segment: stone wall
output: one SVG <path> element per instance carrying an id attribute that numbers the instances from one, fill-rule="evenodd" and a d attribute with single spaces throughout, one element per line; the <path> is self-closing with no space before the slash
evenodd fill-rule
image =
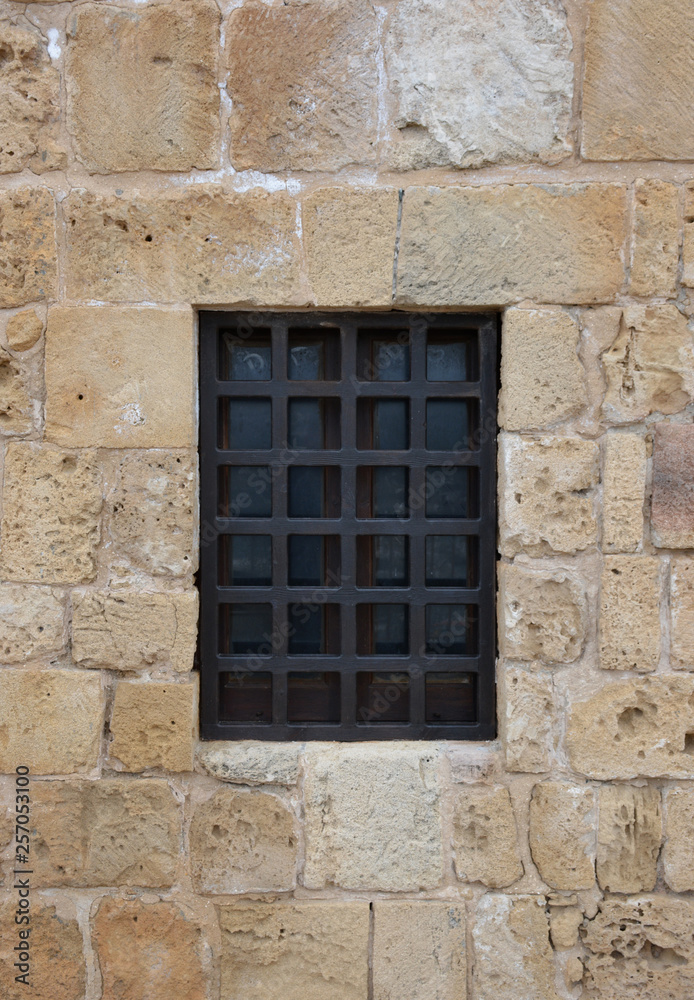
<path id="1" fill-rule="evenodd" d="M 694 8 L 683 0 L 355 0 L 206 0 L 18 3 L 2 0 L 0 24 L 0 582 L 0 984 L 7 1000 L 465 1000 L 661 1000 L 694 995 L 694 368 L 692 330 L 694 271 Z M 499 740 L 488 744 L 201 744 L 197 739 L 196 600 L 196 307 L 500 309 L 503 319 L 499 455 Z M 32 986 L 14 983 L 14 771 L 31 767 Z"/>

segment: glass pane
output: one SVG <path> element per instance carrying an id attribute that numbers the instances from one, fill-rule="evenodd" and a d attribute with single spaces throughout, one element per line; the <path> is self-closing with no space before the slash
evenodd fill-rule
<path id="1" fill-rule="evenodd" d="M 408 625 L 408 605 L 363 604 L 357 606 L 357 655 L 407 655 L 409 648 Z"/>
<path id="2" fill-rule="evenodd" d="M 425 722 L 434 724 L 475 722 L 476 718 L 476 679 L 474 674 L 434 672 L 425 675 Z"/>
<path id="3" fill-rule="evenodd" d="M 409 676 L 405 673 L 387 673 L 357 672 L 357 723 L 405 722 L 409 721 Z"/>
<path id="4" fill-rule="evenodd" d="M 409 400 L 378 400 L 360 399 L 358 403 L 358 426 L 357 430 L 358 448 L 362 449 L 389 450 L 406 450 L 409 446 Z"/>
<path id="5" fill-rule="evenodd" d="M 289 334 L 288 365 L 288 379 L 293 380 L 315 381 L 320 380 L 332 381 L 340 378 L 340 349 L 339 334 L 335 332 L 316 333 L 312 330 L 304 330 L 290 329 Z"/>
<path id="6" fill-rule="evenodd" d="M 288 653 L 296 655 L 329 654 L 333 655 L 339 652 L 340 645 L 339 636 L 339 615 L 340 609 L 338 605 L 297 604 L 289 605 L 288 614 L 289 624 Z"/>
<path id="7" fill-rule="evenodd" d="M 220 343 L 220 378 L 224 380 L 245 381 L 263 381 L 271 379 L 271 346 L 270 331 L 265 329 L 246 337 L 232 331 L 222 331 Z"/>
<path id="8" fill-rule="evenodd" d="M 290 399 L 289 404 L 289 447 L 312 450 L 327 448 L 339 448 L 340 441 L 339 424 L 339 399 Z"/>
<path id="9" fill-rule="evenodd" d="M 474 381 L 476 377 L 474 354 L 476 353 L 476 340 L 474 334 L 439 334 L 430 332 L 427 339 L 427 379 L 431 381 Z"/>
<path id="10" fill-rule="evenodd" d="M 476 619 L 475 608 L 467 605 L 433 604 L 426 606 L 426 653 L 443 656 L 464 655 L 474 655 L 476 651 L 476 641 L 474 633 L 474 624 Z"/>
<path id="11" fill-rule="evenodd" d="M 470 587 L 475 585 L 474 579 L 472 551 L 476 540 L 467 536 L 437 535 L 426 537 L 426 585 L 440 587 Z"/>
<path id="12" fill-rule="evenodd" d="M 228 604 L 220 605 L 220 653 L 248 654 L 261 652 L 269 654 L 272 629 L 272 609 L 270 604 L 261 603 L 257 604 Z"/>
<path id="13" fill-rule="evenodd" d="M 324 536 L 295 535 L 288 538 L 288 582 L 290 586 L 321 586 L 324 581 Z"/>
<path id="14" fill-rule="evenodd" d="M 270 586 L 272 582 L 272 540 L 270 535 L 224 535 L 219 538 L 219 585 L 224 586 Z"/>
<path id="15" fill-rule="evenodd" d="M 230 723 L 270 724 L 272 720 L 272 675 L 268 672 L 239 671 L 235 673 L 220 673 L 220 721 Z"/>
<path id="16" fill-rule="evenodd" d="M 388 336 L 379 331 L 360 332 L 358 344 L 358 376 L 360 380 L 375 381 L 408 381 L 410 377 L 410 356 L 409 333 L 404 331 Z"/>
<path id="17" fill-rule="evenodd" d="M 221 447 L 236 450 L 259 450 L 270 449 L 272 444 L 271 437 L 272 425 L 271 400 L 261 398 L 227 399 L 226 421 L 222 423 L 222 434 Z"/>
<path id="18" fill-rule="evenodd" d="M 469 481 L 469 471 L 467 467 L 443 467 L 431 466 L 426 469 L 426 517 L 457 518 L 465 518 L 473 515 L 469 511 L 468 497 Z"/>
<path id="19" fill-rule="evenodd" d="M 408 561 L 408 540 L 406 536 L 379 535 L 375 536 L 358 536 L 357 541 L 357 586 L 373 586 L 396 587 L 407 586 L 409 582 Z"/>
<path id="20" fill-rule="evenodd" d="M 221 466 L 219 470 L 219 516 L 224 517 L 271 517 L 272 511 L 271 470 L 266 466 Z"/>
<path id="21" fill-rule="evenodd" d="M 340 467 L 308 466 L 291 466 L 288 471 L 288 516 L 292 518 L 332 518 L 340 516 L 341 499 L 340 490 Z"/>
<path id="22" fill-rule="evenodd" d="M 290 672 L 287 679 L 288 723 L 339 723 L 341 707 L 340 694 L 340 674 L 335 672 Z"/>
<path id="23" fill-rule="evenodd" d="M 372 516 L 377 518 L 392 517 L 406 517 L 408 513 L 407 501 L 408 481 L 408 469 L 401 467 L 374 467 L 373 474 L 373 507 Z"/>
<path id="24" fill-rule="evenodd" d="M 427 401 L 426 418 L 426 447 L 430 450 L 468 450 L 470 443 L 469 410 L 468 402 L 464 400 L 431 399 Z"/>

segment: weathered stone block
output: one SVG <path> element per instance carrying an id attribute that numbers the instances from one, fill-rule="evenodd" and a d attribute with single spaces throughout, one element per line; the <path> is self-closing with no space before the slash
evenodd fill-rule
<path id="1" fill-rule="evenodd" d="M 67 774 L 87 772 L 97 766 L 104 720 L 104 702 L 99 675 L 61 669 L 33 670 L 7 668 L 0 671 L 0 772 L 13 772 L 17 766 L 26 765 L 35 775 Z"/>
<path id="2" fill-rule="evenodd" d="M 57 287 L 56 266 L 56 232 L 55 207 L 52 192 L 43 188 L 20 188 L 0 191 L 0 308 L 13 308 L 34 301 L 55 297 Z"/>
<path id="3" fill-rule="evenodd" d="M 634 552 L 641 546 L 643 537 L 646 476 L 647 460 L 645 439 L 639 434 L 625 433 L 608 433 L 604 440 L 603 497 L 603 548 L 605 552 Z"/>
<path id="4" fill-rule="evenodd" d="M 530 824 L 529 837 L 532 856 L 543 880 L 554 888 L 562 890 L 590 889 L 595 883 L 595 796 L 590 787 L 549 780 L 535 785 L 530 804 Z"/>
<path id="5" fill-rule="evenodd" d="M 546 664 L 574 662 L 581 655 L 586 633 L 587 610 L 585 592 L 579 583 L 565 572 L 536 571 L 517 565 L 501 563 L 499 567 L 499 619 L 501 624 L 499 638 L 501 654 L 507 658 L 531 661 L 536 660 Z"/>
<path id="6" fill-rule="evenodd" d="M 470 786 L 462 787 L 456 791 L 454 803 L 454 817 L 453 842 L 456 874 L 459 879 L 472 882 L 479 881 L 492 888 L 509 886 L 523 875 L 523 866 L 519 856 L 516 824 L 508 788 L 497 786 Z"/>
<path id="7" fill-rule="evenodd" d="M 663 852 L 665 880 L 670 888 L 675 892 L 688 892 L 694 890 L 694 790 L 690 786 L 665 789 L 666 837 Z"/>
<path id="8" fill-rule="evenodd" d="M 22 663 L 61 652 L 66 643 L 67 633 L 65 619 L 66 600 L 62 593 L 48 588 L 17 584 L 0 584 L 0 663 Z"/>
<path id="9" fill-rule="evenodd" d="M 26 375 L 22 365 L 7 352 L 0 347 L 0 435 L 21 435 L 32 431 L 34 406 L 28 389 Z"/>
<path id="10" fill-rule="evenodd" d="M 501 705 L 500 718 L 506 766 L 508 770 L 515 772 L 541 772 L 549 769 L 553 752 L 553 723 L 555 715 L 552 678 L 549 674 L 516 668 L 506 668 L 500 679 L 500 693 Z"/>
<path id="11" fill-rule="evenodd" d="M 694 424 L 671 424 L 659 423 L 656 427 L 653 455 L 653 480 L 651 518 L 654 541 L 657 546 L 675 548 L 694 548 Z"/>
<path id="12" fill-rule="evenodd" d="M 651 671 L 657 668 L 660 656 L 660 599 L 661 593 L 660 562 L 656 557 L 618 555 L 605 557 L 601 581 L 601 596 L 599 630 L 600 665 L 601 669 Z"/>
<path id="13" fill-rule="evenodd" d="M 404 200 L 398 268 L 397 304 L 485 306 L 510 304 L 527 298 L 539 303 L 575 304 L 612 301 L 624 282 L 623 252 L 627 235 L 625 187 L 601 183 L 545 186 L 521 185 L 406 189 Z"/>
<path id="14" fill-rule="evenodd" d="M 598 882 L 605 892 L 629 893 L 652 890 L 656 885 L 657 864 L 662 838 L 661 798 L 659 789 L 651 787 L 615 786 L 605 785 L 600 788 L 597 863 L 596 867 Z"/>
<path id="15" fill-rule="evenodd" d="M 74 914 L 66 916 L 64 900 L 60 900 L 60 912 L 53 901 L 35 896 L 31 899 L 30 924 L 16 924 L 17 896 L 16 891 L 10 897 L 0 901 L 0 988 L 4 1000 L 51 1000 L 58 997 L 62 1000 L 83 1000 L 86 987 L 86 965 L 84 957 L 82 933 Z M 28 946 L 30 970 L 27 981 L 16 981 L 15 977 L 23 973 L 14 965 L 22 959 L 16 950 L 25 942 Z M 21 939 L 19 933 L 28 931 L 27 938 Z"/>
<path id="16" fill-rule="evenodd" d="M 43 331 L 44 324 L 34 310 L 30 308 L 12 316 L 8 319 L 6 330 L 6 337 L 8 346 L 10 350 L 19 352 L 31 349 L 38 341 Z"/>
<path id="17" fill-rule="evenodd" d="M 684 229 L 682 283 L 688 287 L 694 286 L 694 182 L 690 182 L 685 187 Z"/>
<path id="18" fill-rule="evenodd" d="M 461 904 L 444 901 L 379 901 L 374 904 L 373 1000 L 410 1000 L 415 997 L 419 1000 L 465 1000 L 467 995 L 466 938 L 465 908 Z"/>
<path id="19" fill-rule="evenodd" d="M 554 948 L 564 950 L 572 948 L 578 943 L 578 929 L 583 920 L 583 913 L 581 909 L 574 906 L 558 906 L 552 908 L 550 912 L 550 936 Z M 582 977 L 582 966 L 581 974 L 578 978 L 579 982 Z"/>
<path id="20" fill-rule="evenodd" d="M 671 560 L 670 597 L 670 610 L 671 666 L 677 669 L 694 670 L 694 560 L 684 557 L 678 557 Z"/>
<path id="21" fill-rule="evenodd" d="M 269 784 L 292 785 L 297 784 L 299 773 L 299 752 L 301 743 L 267 743 L 252 741 L 241 741 L 235 742 L 221 741 L 217 743 L 206 743 L 201 746 L 198 756 L 200 767 L 210 775 L 224 781 L 242 784 Z"/>
<path id="22" fill-rule="evenodd" d="M 198 697 L 198 682 L 196 677 L 193 683 L 143 682 L 118 681 L 110 726 L 113 739 L 109 748 L 110 758 L 119 760 L 126 771 L 137 772 L 150 768 L 161 768 L 176 772 L 193 771 L 194 741 L 197 735 Z"/>
<path id="23" fill-rule="evenodd" d="M 657 180 L 637 180 L 635 187 L 635 211 L 631 266 L 631 291 L 633 295 L 671 297 L 675 295 L 679 253 L 678 188 L 673 184 Z"/>

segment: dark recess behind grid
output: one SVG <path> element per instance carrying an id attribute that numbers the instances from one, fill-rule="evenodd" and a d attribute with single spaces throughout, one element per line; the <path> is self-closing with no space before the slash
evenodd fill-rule
<path id="1" fill-rule="evenodd" d="M 498 320 L 495 314 L 346 313 L 200 312 L 200 426 L 201 518 L 199 659 L 201 674 L 201 738 L 205 740 L 322 740 L 345 741 L 396 739 L 488 740 L 495 737 L 496 413 Z M 221 723 L 219 673 L 244 671 L 247 655 L 218 653 L 218 606 L 233 599 L 272 604 L 274 622 L 287 601 L 307 600 L 307 589 L 279 587 L 253 589 L 218 586 L 218 536 L 229 533 L 284 535 L 296 525 L 276 516 L 262 521 L 218 517 L 218 468 L 225 465 L 276 464 L 282 448 L 277 447 L 274 417 L 277 398 L 340 397 L 343 420 L 359 398 L 409 398 L 419 404 L 420 417 L 427 398 L 479 398 L 478 449 L 456 454 L 456 464 L 478 467 L 478 517 L 442 522 L 425 521 L 424 514 L 397 522 L 356 520 L 356 510 L 346 511 L 344 478 L 342 517 L 313 523 L 313 529 L 347 538 L 366 533 L 417 535 L 423 533 L 474 534 L 479 538 L 477 586 L 464 591 L 464 602 L 478 605 L 478 647 L 476 656 L 435 657 L 431 664 L 417 653 L 424 635 L 412 629 L 409 656 L 358 656 L 342 648 L 341 655 L 300 658 L 278 654 L 263 658 L 261 670 L 273 673 L 272 723 Z M 268 397 L 273 399 L 273 450 L 259 452 L 234 452 L 218 448 L 219 398 L 230 396 Z M 411 376 L 408 382 L 358 381 L 345 370 L 350 363 L 354 372 L 359 329 L 399 332 L 409 325 L 411 332 Z M 302 670 L 339 671 L 342 681 L 340 723 L 287 724 L 287 673 Z M 272 381 L 223 381 L 219 378 L 218 345 L 221 332 L 245 325 L 272 329 Z M 306 383 L 286 380 L 288 328 L 340 331 L 340 381 Z M 357 723 L 356 675 L 358 671 L 409 672 L 410 723 Z M 426 332 L 430 325 L 437 332 L 478 331 L 478 383 L 430 382 L 425 379 Z M 424 678 L 427 670 L 472 673 L 476 676 L 476 721 L 462 724 L 425 723 Z M 357 463 L 413 466 L 412 460 L 432 466 L 451 458 L 422 448 L 396 453 L 346 449 L 343 429 L 341 450 L 302 452 L 292 465 L 335 465 L 347 471 Z M 395 596 L 395 591 L 360 592 L 353 585 L 328 591 L 327 602 L 348 605 Z M 424 588 L 412 587 L 397 592 L 397 600 L 416 606 L 424 597 Z M 427 599 L 446 603 L 463 593 L 426 588 Z M 286 490 L 286 468 L 272 488 Z"/>

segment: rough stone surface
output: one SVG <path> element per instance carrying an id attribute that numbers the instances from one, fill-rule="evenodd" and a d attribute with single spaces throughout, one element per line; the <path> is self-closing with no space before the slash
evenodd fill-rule
<path id="1" fill-rule="evenodd" d="M 302 744 L 294 743 L 265 743 L 258 741 L 241 741 L 235 742 L 221 741 L 217 743 L 205 743 L 201 746 L 198 759 L 201 767 L 205 772 L 223 781 L 242 784 L 268 784 L 293 785 L 297 783 L 299 774 L 299 751 Z"/>
<path id="2" fill-rule="evenodd" d="M 670 610 L 671 666 L 677 669 L 694 670 L 694 560 L 684 557 L 673 558 L 671 565 L 670 592 Z"/>
<path id="3" fill-rule="evenodd" d="M 586 632 L 587 613 L 585 592 L 579 583 L 570 575 L 562 571 L 552 572 L 531 570 L 521 566 L 501 563 L 499 567 L 499 610 L 501 654 L 511 659 L 532 661 L 537 660 L 545 664 L 574 662 L 581 654 Z"/>
<path id="4" fill-rule="evenodd" d="M 105 711 L 99 675 L 61 669 L 33 670 L 8 668 L 0 671 L 0 772 L 13 772 L 17 766 L 28 766 L 34 775 L 69 774 L 91 771 L 97 765 Z"/>
<path id="5" fill-rule="evenodd" d="M 33 406 L 26 382 L 26 377 L 22 365 L 7 352 L 0 347 L 0 435 L 22 435 L 32 430 L 32 424 Z"/>
<path id="6" fill-rule="evenodd" d="M 657 668 L 660 656 L 660 599 L 661 595 L 660 562 L 656 557 L 617 555 L 605 557 L 601 581 L 601 594 L 599 632 L 600 667 L 604 669 L 621 670 L 652 671 Z"/>
<path id="7" fill-rule="evenodd" d="M 543 880 L 554 888 L 562 890 L 590 889 L 594 886 L 595 840 L 595 796 L 590 787 L 555 781 L 547 781 L 535 785 L 530 804 L 530 820 L 529 839 L 532 856 Z"/>
<path id="8" fill-rule="evenodd" d="M 20 663 L 50 656 L 61 652 L 66 642 L 65 613 L 65 598 L 60 592 L 52 589 L 19 584 L 0 584 L 0 663 Z"/>
<path id="9" fill-rule="evenodd" d="M 681 425 L 660 423 L 656 427 L 653 455 L 653 479 L 651 519 L 654 542 L 657 546 L 675 548 L 694 548 L 694 425 L 688 424 Z"/>
<path id="10" fill-rule="evenodd" d="M 554 948 L 564 950 L 572 948 L 578 943 L 578 929 L 583 920 L 583 913 L 580 908 L 572 906 L 560 906 L 551 908 L 550 917 L 550 936 Z"/>
<path id="11" fill-rule="evenodd" d="M 523 866 L 519 856 L 516 824 L 509 792 L 504 786 L 463 786 L 457 790 L 454 802 L 454 821 L 453 842 L 456 873 L 459 879 L 472 882 L 479 881 L 492 888 L 509 886 L 523 875 Z"/>
<path id="12" fill-rule="evenodd" d="M 549 769 L 553 752 L 553 722 L 555 714 L 552 679 L 550 675 L 517 668 L 506 668 L 501 685 L 501 713 L 500 718 L 503 734 L 506 768 L 514 772 L 541 772 Z"/>
<path id="13" fill-rule="evenodd" d="M 670 788 L 665 790 L 666 837 L 663 852 L 665 881 L 674 892 L 688 892 L 694 890 L 694 789 L 688 787 Z"/>
<path id="14" fill-rule="evenodd" d="M 17 925 L 14 920 L 17 909 L 16 891 L 11 898 L 0 901 L 0 988 L 4 1000 L 51 1000 L 58 997 L 62 1000 L 83 1000 L 86 986 L 86 965 L 84 960 L 82 933 L 74 916 L 66 917 L 50 901 L 32 896 L 29 925 Z M 29 986 L 14 979 L 21 971 L 14 967 L 20 957 L 14 949 L 25 941 L 29 944 L 30 964 Z M 20 939 L 20 930 L 30 930 L 28 938 Z"/>
<path id="15" fill-rule="evenodd" d="M 24 305 L 30 302 L 56 297 L 56 236 L 55 207 L 52 193 L 44 188 L 20 188 L 0 191 L 0 308 L 11 308 Z"/>
<path id="16" fill-rule="evenodd" d="M 436 887 L 442 879 L 442 854 L 436 750 L 423 744 L 401 742 L 396 744 L 332 745 L 313 744 L 307 752 L 308 769 L 305 782 L 305 805 L 306 859 L 303 883 L 310 888 L 320 888 L 329 882 L 348 889 L 366 888 L 387 891 L 402 891 Z"/>
<path id="17" fill-rule="evenodd" d="M 152 768 L 160 768 L 176 772 L 193 771 L 194 741 L 197 735 L 198 697 L 197 677 L 194 683 L 176 684 L 164 682 L 139 682 L 121 681 L 117 684 L 110 728 L 113 739 L 109 748 L 110 757 L 120 761 L 126 771 L 137 772 Z"/>
<path id="18" fill-rule="evenodd" d="M 645 439 L 639 434 L 625 433 L 610 433 L 605 436 L 604 447 L 603 490 L 603 551 L 608 552 L 634 552 L 641 546 L 643 537 L 647 459 Z"/>
<path id="19" fill-rule="evenodd" d="M 419 1000 L 465 1000 L 467 995 L 466 940 L 465 907 L 459 904 L 442 901 L 379 901 L 374 904 L 373 1000 L 410 1000 L 415 997 Z"/>
<path id="20" fill-rule="evenodd" d="M 635 186 L 635 213 L 630 282 L 632 294 L 640 296 L 660 296 L 671 297 L 675 295 L 679 252 L 678 188 L 673 184 L 657 180 L 638 180 Z"/>
<path id="21" fill-rule="evenodd" d="M 534 556 L 557 552 L 573 553 L 595 544 L 597 540 L 597 523 L 593 491 L 599 480 L 599 449 L 597 443 L 574 438 L 545 437 L 539 440 L 525 440 L 519 436 L 503 433 L 500 440 L 499 477 L 499 527 L 501 552 L 511 558 L 521 552 Z"/>
<path id="22" fill-rule="evenodd" d="M 615 786 L 605 785 L 600 788 L 597 863 L 596 867 L 598 882 L 605 892 L 629 893 L 652 890 L 656 885 L 657 864 L 662 838 L 661 796 L 659 789 L 652 787 Z"/>
<path id="23" fill-rule="evenodd" d="M 398 270 L 397 304 L 486 306 L 511 304 L 527 298 L 539 303 L 577 304 L 612 301 L 624 281 L 623 249 L 626 237 L 626 190 L 619 184 L 544 186 L 522 185 L 435 188 L 427 186 L 405 190 Z"/>
<path id="24" fill-rule="evenodd" d="M 34 310 L 30 309 L 22 311 L 10 317 L 6 327 L 6 336 L 8 347 L 13 351 L 25 351 L 31 349 L 38 341 L 43 331 L 44 324 Z"/>
<path id="25" fill-rule="evenodd" d="M 5 454 L 0 556 L 0 573 L 9 580 L 56 584 L 82 583 L 92 580 L 96 572 L 96 551 L 100 538 L 100 518 L 102 506 L 101 476 L 93 452 L 72 453 L 28 443 L 17 442 L 9 445 Z"/>
<path id="26" fill-rule="evenodd" d="M 309 901 L 268 904 L 245 902 L 218 907 L 222 938 L 221 981 L 222 997 L 242 997 L 246 1000 L 365 1000 L 368 988 L 369 903 L 365 901 Z"/>
<path id="27" fill-rule="evenodd" d="M 194 883 L 198 891 L 211 894 L 236 893 L 254 891 L 284 891 L 294 889 L 296 881 L 298 834 L 295 817 L 279 797 L 264 792 L 246 793 L 224 786 L 204 803 L 196 807 L 190 830 L 191 863 Z"/>

